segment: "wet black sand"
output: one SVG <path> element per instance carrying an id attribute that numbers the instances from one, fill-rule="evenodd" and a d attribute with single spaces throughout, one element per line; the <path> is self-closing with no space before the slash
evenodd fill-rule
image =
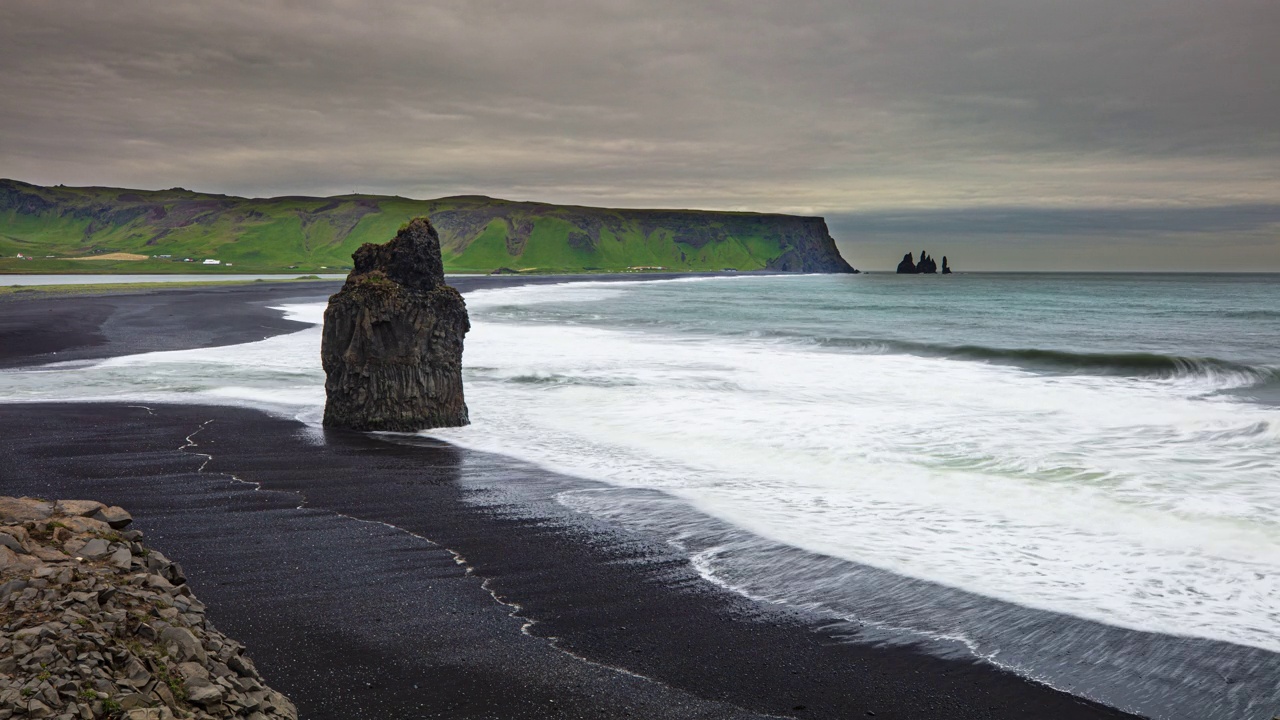
<path id="1" fill-rule="evenodd" d="M 902 648 L 879 648 L 839 642 L 811 618 L 751 602 L 707 584 L 677 555 L 636 535 L 528 512 L 504 512 L 482 488 L 547 482 L 546 473 L 503 458 L 429 443 L 410 446 L 350 433 L 315 435 L 299 424 L 247 410 L 201 406 L 0 405 L 0 493 L 100 499 L 127 506 L 155 546 L 181 561 L 219 628 L 247 644 L 269 682 L 296 700 L 304 718 L 517 717 L 680 718 L 781 717 L 982 718 L 1100 718 L 1125 716 L 980 664 L 937 659 Z M 231 292 L 190 298 L 191 318 L 238 314 L 253 301 Z M 104 332 L 110 347 L 123 348 L 119 327 Z M 261 332 L 247 325 L 222 331 L 222 337 Z"/>

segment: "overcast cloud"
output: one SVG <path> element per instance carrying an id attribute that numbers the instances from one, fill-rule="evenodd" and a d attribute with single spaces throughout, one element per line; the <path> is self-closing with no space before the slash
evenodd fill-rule
<path id="1" fill-rule="evenodd" d="M 941 211 L 1136 211 L 1206 209 L 1158 230 L 1116 226 L 1119 234 L 1180 248 L 1192 237 L 1256 248 L 1243 264 L 1280 269 L 1280 235 L 1274 214 L 1247 229 L 1197 226 L 1238 206 L 1280 206 L 1280 2 L 1273 0 L 807 0 L 691 2 L 687 0 L 245 1 L 159 3 L 130 0 L 2 0 L 0 18 L 0 175 L 45 184 L 183 187 L 244 195 L 373 192 L 423 197 L 468 193 L 584 204 L 744 209 L 825 214 L 853 234 L 857 221 L 910 210 L 937 221 Z M 981 230 L 968 238 L 1002 234 L 999 225 Z"/>

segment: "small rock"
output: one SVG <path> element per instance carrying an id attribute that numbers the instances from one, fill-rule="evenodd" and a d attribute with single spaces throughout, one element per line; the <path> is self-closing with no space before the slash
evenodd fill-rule
<path id="1" fill-rule="evenodd" d="M 130 514 L 122 508 L 115 506 L 100 509 L 91 515 L 92 518 L 106 523 L 114 529 L 122 529 L 128 526 L 133 520 Z"/>
<path id="2" fill-rule="evenodd" d="M 210 679 L 209 671 L 201 664 L 194 662 L 183 662 L 176 667 L 177 672 L 181 674 L 184 678 L 194 678 L 198 677 L 206 680 Z"/>
<path id="3" fill-rule="evenodd" d="M 187 691 L 189 701 L 201 705 L 207 706 L 216 704 L 221 702 L 224 696 L 224 690 L 206 679 L 198 677 L 191 677 L 184 682 L 184 686 Z"/>
<path id="4" fill-rule="evenodd" d="M 111 553 L 109 543 L 105 540 L 101 538 L 93 538 L 78 549 L 75 554 L 88 560 L 96 560 L 105 557 Z"/>
<path id="5" fill-rule="evenodd" d="M 29 552 L 15 536 L 0 531 L 0 545 L 9 549 L 18 554 L 29 554 Z"/>
<path id="6" fill-rule="evenodd" d="M 33 549 L 30 553 L 37 559 L 46 562 L 63 562 L 71 558 L 65 553 L 50 547 L 40 546 Z"/>
<path id="7" fill-rule="evenodd" d="M 47 665 L 62 657 L 59 653 L 55 645 L 51 644 L 42 645 L 29 655 L 30 661 L 43 665 Z"/>
<path id="8" fill-rule="evenodd" d="M 53 716 L 53 711 L 48 705 L 37 699 L 31 699 L 27 705 L 27 715 L 31 718 L 49 718 Z"/>
<path id="9" fill-rule="evenodd" d="M 178 704 L 167 684 L 162 683 L 158 683 L 152 688 L 151 693 L 167 706 L 172 708 L 177 707 Z"/>
<path id="10" fill-rule="evenodd" d="M 173 720 L 174 716 L 167 706 L 158 708 L 138 708 L 131 710 L 124 715 L 124 720 Z"/>
<path id="11" fill-rule="evenodd" d="M 111 527 L 105 522 L 91 518 L 85 517 L 63 517 L 58 521 L 63 525 L 67 527 L 55 529 L 55 539 L 59 538 L 60 534 L 81 533 L 105 533 L 110 531 Z"/>
<path id="12" fill-rule="evenodd" d="M 28 555 L 19 555 L 7 547 L 0 546 L 0 571 L 12 570 L 18 572 L 30 571 L 36 563 L 36 559 Z"/>
<path id="13" fill-rule="evenodd" d="M 118 698 L 118 701 L 122 710 L 131 710 L 135 708 L 145 708 L 150 702 L 149 698 L 144 694 L 136 693 L 130 693 Z"/>
<path id="14" fill-rule="evenodd" d="M 19 523 L 24 522 L 46 520 L 53 514 L 53 504 L 32 498 L 26 498 L 0 497 L 0 521 L 15 522 Z"/>
<path id="15" fill-rule="evenodd" d="M 130 659 L 124 670 L 125 682 L 136 688 L 141 688 L 151 681 L 151 675 L 143 664 L 135 657 Z"/>
<path id="16" fill-rule="evenodd" d="M 173 589 L 173 584 L 160 575 L 152 574 L 146 577 L 145 583 L 148 587 L 167 591 Z"/>
<path id="17" fill-rule="evenodd" d="M 133 559 L 130 550 L 126 547 L 119 547 L 111 556 L 109 560 L 110 564 L 118 568 L 125 570 L 129 569 Z"/>
<path id="18" fill-rule="evenodd" d="M 201 644 L 190 631 L 184 628 L 168 627 L 161 634 L 160 639 L 173 649 L 172 655 L 176 656 L 181 661 L 193 660 L 203 665 L 208 661 L 206 652 Z"/>
<path id="19" fill-rule="evenodd" d="M 60 500 L 55 503 L 55 511 L 64 515 L 82 517 L 88 517 L 101 510 L 106 507 L 101 502 L 86 500 Z"/>
<path id="20" fill-rule="evenodd" d="M 14 579 L 0 585 L 0 603 L 5 602 L 10 594 L 24 590 L 28 587 L 28 583 L 24 580 L 18 579 Z"/>
<path id="21" fill-rule="evenodd" d="M 249 677 L 253 678 L 260 677 L 253 662 L 247 656 L 239 655 L 233 655 L 227 662 L 228 667 L 242 677 Z"/>

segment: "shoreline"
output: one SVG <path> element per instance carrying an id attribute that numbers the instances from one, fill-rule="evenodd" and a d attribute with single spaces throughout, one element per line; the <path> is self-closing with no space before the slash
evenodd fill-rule
<path id="1" fill-rule="evenodd" d="M 0 296 L 0 369 L 23 367 L 62 361 L 97 360 L 128 354 L 240 344 L 307 328 L 310 324 L 286 319 L 270 306 L 293 303 L 324 302 L 342 286 L 342 280 L 276 282 L 214 283 L 198 286 L 152 287 L 124 292 L 107 289 L 71 295 L 51 293 L 12 293 Z M 735 277 L 741 274 L 697 273 L 672 273 L 631 276 L 546 275 L 542 276 L 452 276 L 447 281 L 463 293 L 478 289 L 570 282 L 616 282 L 675 279 L 694 277 Z M 224 305 L 215 312 L 212 303 Z"/>
<path id="2" fill-rule="evenodd" d="M 433 712 L 480 717 L 612 717 L 619 704 L 632 706 L 637 717 L 854 717 L 1130 717 L 981 663 L 938 659 L 913 650 L 847 643 L 804 614 L 757 603 L 704 581 L 685 559 L 641 536 L 600 523 L 597 533 L 477 506 L 465 496 L 511 483 L 547 482 L 551 474 L 505 458 L 426 441 L 406 445 L 352 433 L 325 432 L 321 440 L 302 425 L 252 410 L 181 405 L 133 406 L 48 403 L 0 406 L 5 492 L 86 495 L 91 487 L 113 503 L 135 508 L 139 523 L 153 523 L 183 562 L 219 626 L 248 644 L 268 679 L 297 702 L 305 717 L 389 717 Z M 367 695 L 354 680 L 398 686 L 394 694 L 340 716 L 331 702 Z M 116 352 L 132 343 L 117 319 L 104 342 L 63 352 Z M 220 519 L 246 529 L 223 535 L 196 521 L 193 508 L 220 507 Z M 220 336 L 259 339 L 264 328 L 247 323 Z M 207 296 L 184 317 L 208 317 L 214 304 Z M 355 670 L 381 664 L 398 670 L 362 676 Z M 523 283 L 532 277 L 484 283 L 488 287 Z M 297 300 L 276 294 L 262 304 Z M 133 319 L 145 318 L 145 308 L 132 307 Z M 233 294 L 218 301 L 252 302 Z M 400 625 L 388 632 L 384 615 Z M 448 548 L 467 559 L 465 570 Z M 441 621 L 440 613 L 468 619 Z M 443 707 L 422 706 L 432 697 Z"/>

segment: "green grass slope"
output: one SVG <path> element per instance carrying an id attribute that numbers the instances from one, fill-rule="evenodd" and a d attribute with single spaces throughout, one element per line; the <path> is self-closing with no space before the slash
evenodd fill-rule
<path id="1" fill-rule="evenodd" d="M 501 268 L 527 272 L 619 272 L 662 268 L 669 271 L 770 270 L 805 272 L 854 272 L 840 256 L 822 218 L 767 214 L 694 211 L 607 209 L 506 201 L 476 195 L 425 200 L 363 195 L 253 199 L 180 190 L 146 191 L 106 188 L 44 187 L 0 179 L 0 272 L 116 273 L 226 272 L 247 273 L 340 271 L 349 268 L 353 251 L 363 242 L 385 243 L 410 218 L 428 215 L 440 233 L 446 269 L 451 272 L 489 272 Z M 146 259 L 87 259 L 121 252 Z M 219 259 L 221 266 L 203 265 L 205 259 Z"/>

